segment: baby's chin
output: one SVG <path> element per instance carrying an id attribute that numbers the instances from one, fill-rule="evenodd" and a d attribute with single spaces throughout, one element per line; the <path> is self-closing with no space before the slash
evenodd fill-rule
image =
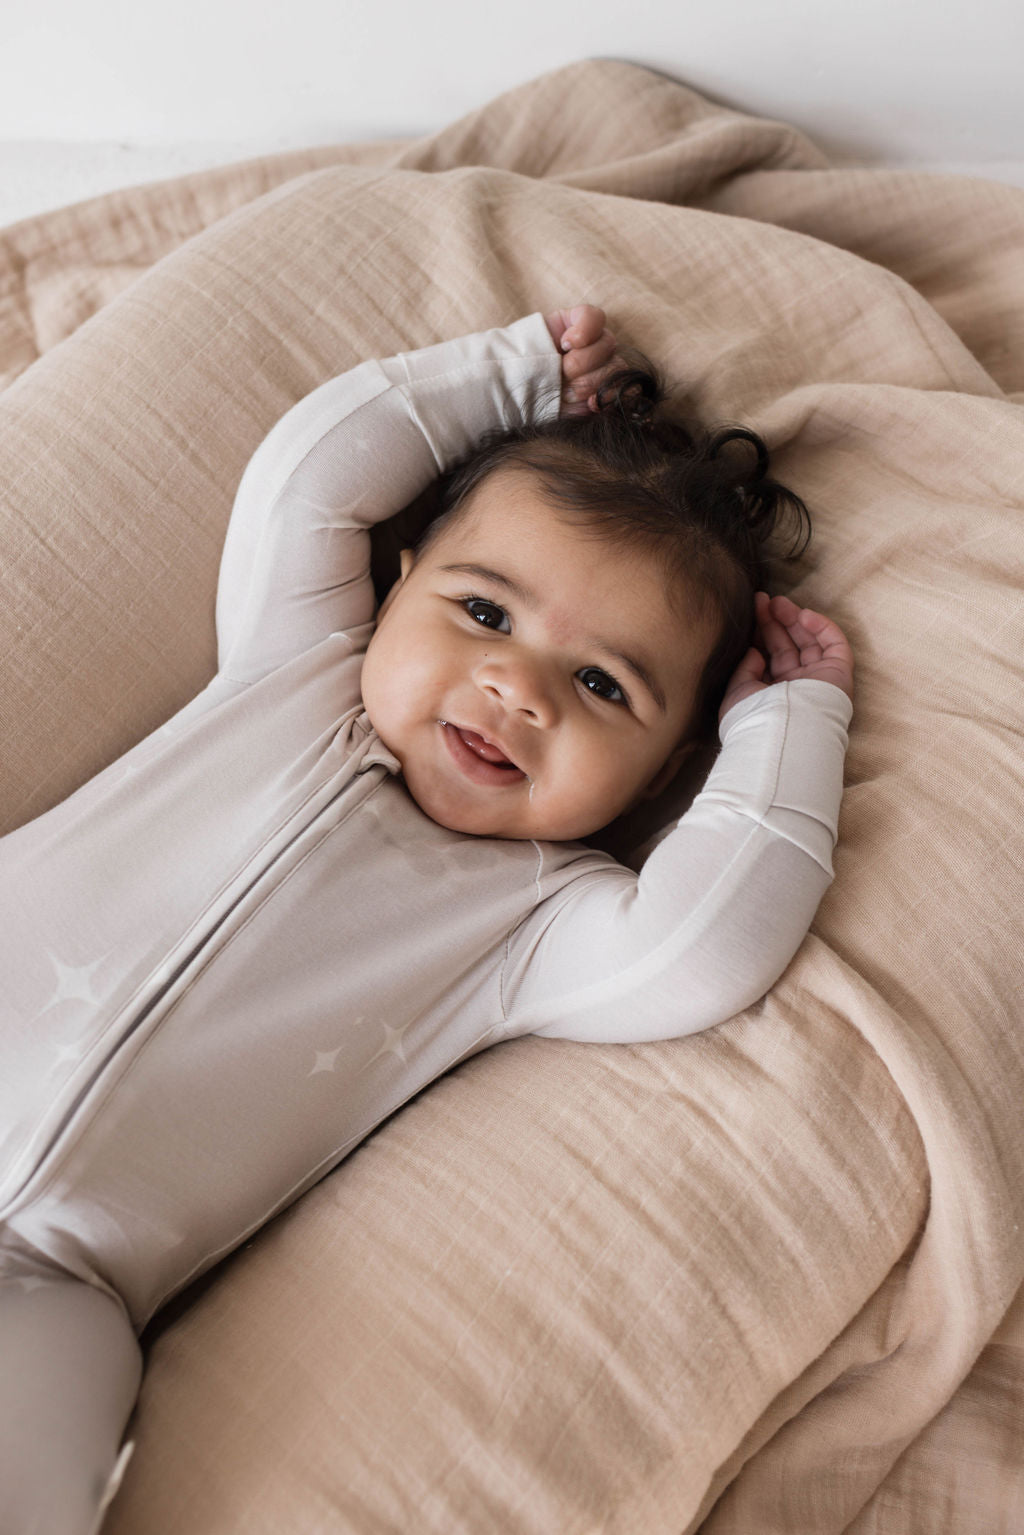
<path id="1" fill-rule="evenodd" d="M 406 787 L 421 811 L 437 824 L 455 833 L 502 840 L 555 842 L 560 843 L 578 841 L 591 833 L 587 830 L 563 820 L 553 819 L 549 821 L 530 807 L 519 808 L 479 805 L 442 803 L 433 801 L 428 793 L 418 795 L 406 781 Z"/>
<path id="2" fill-rule="evenodd" d="M 403 767 L 403 778 L 407 791 L 420 810 L 430 819 L 446 829 L 459 834 L 513 840 L 550 840 L 547 835 L 536 829 L 535 818 L 529 815 L 529 806 L 463 800 L 453 794 L 448 786 L 439 787 L 428 780 L 420 781 L 416 773 Z M 501 795 L 515 791 L 501 790 Z"/>
<path id="3" fill-rule="evenodd" d="M 430 819 L 446 829 L 459 834 L 510 840 L 552 840 L 523 822 L 522 818 L 504 813 L 499 815 L 483 807 L 457 806 L 432 802 L 430 795 L 418 795 L 407 785 L 411 796 L 422 812 Z"/>

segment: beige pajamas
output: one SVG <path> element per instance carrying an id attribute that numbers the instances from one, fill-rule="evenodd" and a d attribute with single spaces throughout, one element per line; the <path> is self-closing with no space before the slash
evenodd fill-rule
<path id="1" fill-rule="evenodd" d="M 355 369 L 299 402 L 259 448 L 242 480 L 225 544 L 217 602 L 219 672 L 208 688 L 168 723 L 55 809 L 0 841 L 0 1136 L 2 1180 L 0 1255 L 0 1484 L 6 1489 L 3 1534 L 90 1530 L 138 1384 L 136 1332 L 164 1300 L 313 1184 L 391 1112 L 450 1066 L 493 1043 L 526 1032 L 605 1041 L 674 1037 L 725 1019 L 763 994 L 797 949 L 830 877 L 850 704 L 836 688 L 815 682 L 777 686 L 729 712 L 720 757 L 697 801 L 636 874 L 579 844 L 494 841 L 445 831 L 418 810 L 361 706 L 358 675 L 374 621 L 367 528 L 410 500 L 489 428 L 530 408 L 539 388 L 558 389 L 560 363 L 540 316 L 514 326 Z"/>

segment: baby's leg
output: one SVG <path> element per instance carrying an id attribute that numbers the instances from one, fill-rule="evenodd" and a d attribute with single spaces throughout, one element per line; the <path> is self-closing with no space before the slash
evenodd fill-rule
<path id="1" fill-rule="evenodd" d="M 36 1270 L 19 1256 L 0 1273 L 0 1531 L 4 1535 L 93 1535 L 99 1526 L 125 1426 L 135 1400 L 141 1375 L 141 1354 L 132 1328 L 120 1304 L 101 1290 L 40 1264 Z"/>

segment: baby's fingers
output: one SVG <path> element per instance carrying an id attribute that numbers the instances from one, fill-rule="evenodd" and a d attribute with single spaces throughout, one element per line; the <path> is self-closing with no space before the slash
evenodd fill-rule
<path id="1" fill-rule="evenodd" d="M 778 671 L 780 666 L 799 664 L 799 643 L 791 631 L 790 616 L 781 604 L 786 604 L 795 617 L 799 610 L 786 598 L 769 598 L 766 593 L 760 592 L 755 595 L 755 608 L 758 627 L 764 647 L 772 663 L 773 671 Z"/>
<path id="2" fill-rule="evenodd" d="M 770 600 L 771 621 L 779 623 L 791 643 L 805 659 L 808 653 L 818 656 L 831 640 L 845 641 L 841 631 L 833 621 L 809 608 L 799 608 L 789 597 L 777 596 Z"/>
<path id="3" fill-rule="evenodd" d="M 547 314 L 545 318 L 551 338 L 562 354 L 561 368 L 564 410 L 574 414 L 584 414 L 590 409 L 596 409 L 596 394 L 614 359 L 616 344 L 614 335 L 606 328 L 604 311 L 595 305 L 581 304 Z"/>
<path id="4" fill-rule="evenodd" d="M 562 353 L 562 379 L 571 399 L 586 401 L 596 391 L 615 354 L 615 336 L 606 328 L 604 311 L 594 305 L 582 304 L 569 309 L 557 311 L 547 316 L 546 321 L 552 338 Z"/>
<path id="5" fill-rule="evenodd" d="M 853 661 L 852 648 L 838 625 L 826 616 L 808 608 L 800 608 L 786 596 L 769 597 L 759 592 L 755 598 L 758 623 L 769 658 L 772 676 L 777 681 L 805 678 L 832 682 L 852 697 Z"/>
<path id="6" fill-rule="evenodd" d="M 566 381 L 574 384 L 574 392 L 581 397 L 585 388 L 589 393 L 598 386 L 605 371 L 615 354 L 615 339 L 611 332 L 604 330 L 596 342 L 581 348 L 574 348 L 563 357 L 562 372 Z"/>
<path id="7" fill-rule="evenodd" d="M 805 645 L 817 644 L 825 654 L 835 649 L 840 649 L 850 652 L 852 660 L 852 652 L 843 632 L 835 622 L 827 616 L 807 608 L 799 610 L 798 619 L 792 631 L 799 642 Z"/>
<path id="8" fill-rule="evenodd" d="M 605 312 L 600 307 L 586 303 L 573 306 L 567 310 L 559 311 L 565 322 L 559 348 L 564 351 L 585 349 L 598 342 L 605 332 L 606 322 Z"/>
<path id="9" fill-rule="evenodd" d="M 599 338 L 605 326 L 606 317 L 603 310 L 593 305 L 582 304 L 550 312 L 545 315 L 545 322 L 555 346 L 561 351 L 569 351 L 575 346 L 581 348 L 591 345 Z"/>

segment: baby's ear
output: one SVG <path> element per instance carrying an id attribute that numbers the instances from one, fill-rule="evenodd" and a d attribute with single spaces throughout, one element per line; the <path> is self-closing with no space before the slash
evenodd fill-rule
<path id="1" fill-rule="evenodd" d="M 639 796 L 639 800 L 650 800 L 661 794 L 677 774 L 684 761 L 700 749 L 702 743 L 695 739 L 690 739 L 676 748 Z"/>
<path id="2" fill-rule="evenodd" d="M 388 592 L 378 609 L 376 616 L 377 624 L 384 617 L 394 598 L 412 569 L 415 559 L 415 552 L 410 548 L 403 548 L 400 552 L 400 575 Z"/>

